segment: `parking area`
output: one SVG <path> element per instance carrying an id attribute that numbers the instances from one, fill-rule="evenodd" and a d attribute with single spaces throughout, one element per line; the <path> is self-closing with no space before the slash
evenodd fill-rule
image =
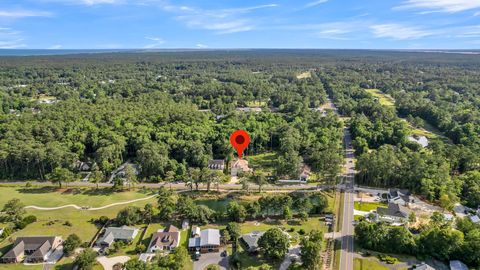
<path id="1" fill-rule="evenodd" d="M 193 268 L 193 270 L 204 270 L 207 266 L 212 264 L 217 265 L 219 266 L 221 270 L 226 270 L 228 267 L 228 256 L 223 257 L 221 256 L 221 252 L 217 252 L 213 253 L 208 253 L 202 254 L 200 258 L 196 261 L 194 261 Z"/>

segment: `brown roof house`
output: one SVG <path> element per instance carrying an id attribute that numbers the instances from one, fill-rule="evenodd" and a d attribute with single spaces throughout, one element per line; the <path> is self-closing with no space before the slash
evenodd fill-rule
<path id="1" fill-rule="evenodd" d="M 179 246 L 180 238 L 180 233 L 177 227 L 171 225 L 163 231 L 160 230 L 153 234 L 148 250 L 150 253 L 154 253 L 157 251 L 172 250 Z"/>
<path id="2" fill-rule="evenodd" d="M 246 172 L 250 172 L 254 171 L 252 169 L 248 167 L 248 161 L 244 159 L 238 159 L 232 162 L 231 171 L 231 176 L 237 176 L 238 174 L 239 173 Z"/>
<path id="3" fill-rule="evenodd" d="M 8 251 L 1 259 L 2 262 L 7 263 L 17 263 L 23 261 L 32 263 L 39 262 L 45 262 L 55 249 L 61 245 L 63 241 L 62 241 L 61 237 L 57 237 L 53 236 L 52 237 L 44 236 L 37 236 L 33 237 L 18 237 L 13 244 L 13 248 Z"/>

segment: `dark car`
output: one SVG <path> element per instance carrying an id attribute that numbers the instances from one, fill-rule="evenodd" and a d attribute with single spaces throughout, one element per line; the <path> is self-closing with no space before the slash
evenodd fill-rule
<path id="1" fill-rule="evenodd" d="M 221 257 L 227 257 L 228 253 L 226 250 L 221 253 Z"/>

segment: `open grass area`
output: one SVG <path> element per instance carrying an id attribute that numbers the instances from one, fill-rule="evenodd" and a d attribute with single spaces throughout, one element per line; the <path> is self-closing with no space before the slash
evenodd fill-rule
<path id="1" fill-rule="evenodd" d="M 147 190 L 116 192 L 109 188 L 91 189 L 93 188 L 67 188 L 61 189 L 51 186 L 33 187 L 29 188 L 23 187 L 16 187 L 0 186 L 0 205 L 4 205 L 9 200 L 13 198 L 18 198 L 24 205 L 34 205 L 44 207 L 54 207 L 72 204 L 83 206 L 97 207 L 119 202 L 132 200 L 147 197 L 154 194 Z"/>
<path id="2" fill-rule="evenodd" d="M 379 100 L 380 104 L 385 106 L 389 106 L 393 107 L 395 103 L 395 100 L 389 95 L 384 93 L 378 89 L 365 89 L 367 92 L 371 94 Z"/>
<path id="3" fill-rule="evenodd" d="M 269 152 L 265 153 L 247 156 L 245 158 L 249 163 L 249 167 L 253 169 L 258 172 L 268 173 L 266 174 L 272 173 L 275 169 L 275 162 L 276 162 L 278 158 L 278 154 L 274 152 Z"/>
<path id="4" fill-rule="evenodd" d="M 301 73 L 296 76 L 297 79 L 301 79 L 310 78 L 312 74 L 311 73 L 310 71 L 306 71 L 306 72 Z"/>
<path id="5" fill-rule="evenodd" d="M 355 202 L 354 203 L 354 209 L 357 210 L 366 212 L 370 212 L 371 210 L 375 210 L 379 207 L 387 207 L 387 204 L 379 202 L 361 202 L 357 201 Z"/>
<path id="6" fill-rule="evenodd" d="M 336 207 L 336 232 L 340 232 L 342 228 L 343 213 L 344 201 L 344 195 L 346 195 L 342 192 L 337 192 L 336 195 L 335 205 Z"/>
<path id="7" fill-rule="evenodd" d="M 263 101 L 247 101 L 246 104 L 249 107 L 255 108 L 256 107 L 263 107 L 267 105 L 267 102 Z"/>
<path id="8" fill-rule="evenodd" d="M 354 270 L 387 270 L 390 269 L 376 262 L 365 259 L 355 258 L 354 261 Z"/>
<path id="9" fill-rule="evenodd" d="M 13 240 L 20 236 L 28 236 L 41 235 L 45 236 L 52 235 L 60 236 L 66 239 L 68 235 L 74 233 L 78 235 L 83 242 L 90 242 L 99 229 L 92 221 L 102 216 L 106 216 L 110 218 L 114 218 L 120 210 L 128 205 L 118 205 L 106 209 L 91 211 L 68 208 L 53 210 L 43 210 L 27 209 L 27 214 L 37 216 L 37 221 L 29 225 L 24 229 L 14 233 L 0 243 L 0 252 L 4 253 L 9 249 Z M 13 198 L 19 198 L 26 205 L 35 205 L 45 207 L 51 207 L 69 204 L 75 204 L 95 206 L 101 206 L 117 202 L 127 201 L 132 199 L 143 198 L 149 196 L 151 192 L 141 192 L 133 191 L 127 192 L 113 193 L 108 189 L 98 189 L 100 190 L 86 189 L 60 190 L 51 187 L 33 188 L 13 187 L 0 187 L 0 205 Z M 129 204 L 129 206 L 134 206 L 143 207 L 147 203 L 151 203 L 155 204 L 155 198 Z M 68 220 L 70 224 L 66 223 Z"/>

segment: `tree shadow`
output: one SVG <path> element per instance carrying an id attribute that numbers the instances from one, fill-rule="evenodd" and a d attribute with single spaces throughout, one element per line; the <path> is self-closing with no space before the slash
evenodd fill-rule
<path id="1" fill-rule="evenodd" d="M 25 188 L 27 187 L 17 189 L 17 190 L 19 193 L 32 194 L 38 194 L 49 193 L 57 191 L 58 187 L 48 186 L 43 186 L 45 187 L 41 187 Z"/>

